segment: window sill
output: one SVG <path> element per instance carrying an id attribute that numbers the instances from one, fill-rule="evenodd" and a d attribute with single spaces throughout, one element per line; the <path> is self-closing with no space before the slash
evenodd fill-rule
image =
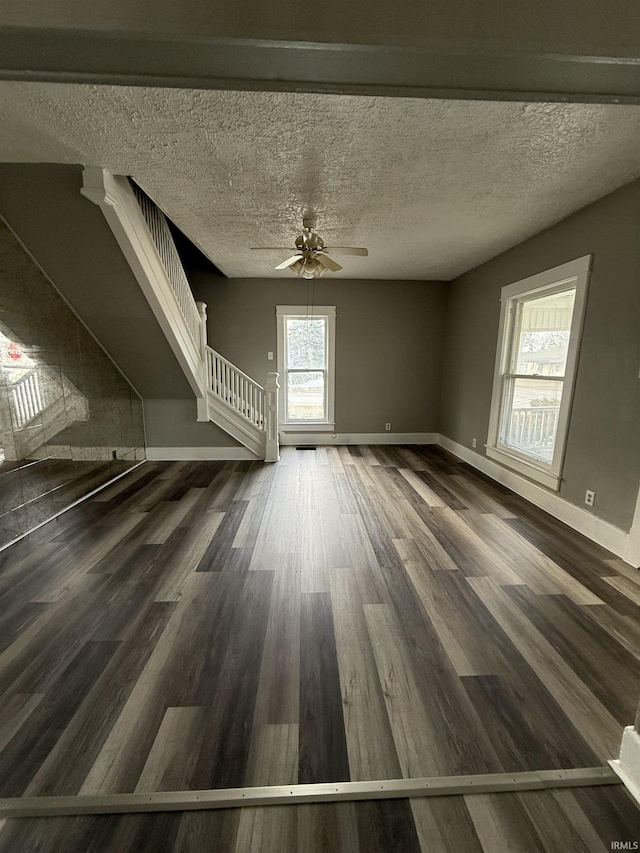
<path id="1" fill-rule="evenodd" d="M 559 491 L 561 478 L 558 474 L 553 473 L 523 459 L 519 456 L 510 453 L 504 449 L 489 445 L 485 445 L 486 455 L 490 458 L 538 483 L 555 492 Z"/>
<path id="2" fill-rule="evenodd" d="M 318 423 L 307 422 L 303 423 L 280 423 L 279 428 L 282 432 L 289 433 L 297 433 L 312 432 L 316 433 L 321 432 L 335 432 L 335 423 L 320 422 Z"/>

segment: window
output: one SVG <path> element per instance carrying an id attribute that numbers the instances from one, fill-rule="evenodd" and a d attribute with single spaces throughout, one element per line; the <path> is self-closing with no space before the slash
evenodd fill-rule
<path id="1" fill-rule="evenodd" d="M 586 256 L 503 288 L 498 348 L 491 409 L 487 455 L 554 490 L 559 487 L 579 345 L 591 256 Z"/>
<path id="2" fill-rule="evenodd" d="M 309 309 L 304 306 L 277 306 L 278 354 L 278 369 L 280 376 L 280 421 L 282 426 L 296 426 L 294 431 L 317 430 L 319 426 L 333 431 L 334 425 L 334 397 L 335 307 L 320 306 Z"/>

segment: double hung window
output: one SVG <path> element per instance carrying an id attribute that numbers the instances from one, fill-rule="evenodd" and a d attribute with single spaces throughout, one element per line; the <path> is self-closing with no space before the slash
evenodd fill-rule
<path id="1" fill-rule="evenodd" d="M 568 427 L 573 385 L 576 369 L 590 258 L 582 258 L 503 288 L 499 342 L 494 383 L 487 455 L 550 488 L 557 489 L 560 481 L 563 455 Z"/>
<path id="2" fill-rule="evenodd" d="M 334 396 L 335 306 L 320 306 L 309 309 L 302 306 L 277 306 L 278 332 L 278 369 L 280 376 L 280 419 L 283 426 L 295 426 L 297 431 L 334 427 Z"/>

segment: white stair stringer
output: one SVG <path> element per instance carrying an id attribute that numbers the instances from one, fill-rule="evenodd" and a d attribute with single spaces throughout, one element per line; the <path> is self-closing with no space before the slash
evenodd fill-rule
<path id="1" fill-rule="evenodd" d="M 243 445 L 256 454 L 256 458 L 265 459 L 266 453 L 266 432 L 258 428 L 232 407 L 218 397 L 210 390 L 207 394 L 207 419 L 214 423 Z"/>

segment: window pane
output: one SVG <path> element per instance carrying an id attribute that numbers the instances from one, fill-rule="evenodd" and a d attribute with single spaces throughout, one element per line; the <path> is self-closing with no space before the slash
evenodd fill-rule
<path id="1" fill-rule="evenodd" d="M 326 420 L 325 407 L 325 379 L 324 372 L 318 371 L 287 373 L 287 420 L 300 420 L 321 421 Z"/>
<path id="2" fill-rule="evenodd" d="M 563 382 L 539 379 L 506 379 L 505 386 L 501 443 L 542 461 L 551 462 L 554 448 Z"/>
<path id="3" fill-rule="evenodd" d="M 565 291 L 519 303 L 513 356 L 512 373 L 564 376 L 575 297 L 575 287 Z"/>
<path id="4" fill-rule="evenodd" d="M 293 318 L 286 321 L 287 343 L 287 368 L 325 368 L 325 319 L 305 319 Z"/>

